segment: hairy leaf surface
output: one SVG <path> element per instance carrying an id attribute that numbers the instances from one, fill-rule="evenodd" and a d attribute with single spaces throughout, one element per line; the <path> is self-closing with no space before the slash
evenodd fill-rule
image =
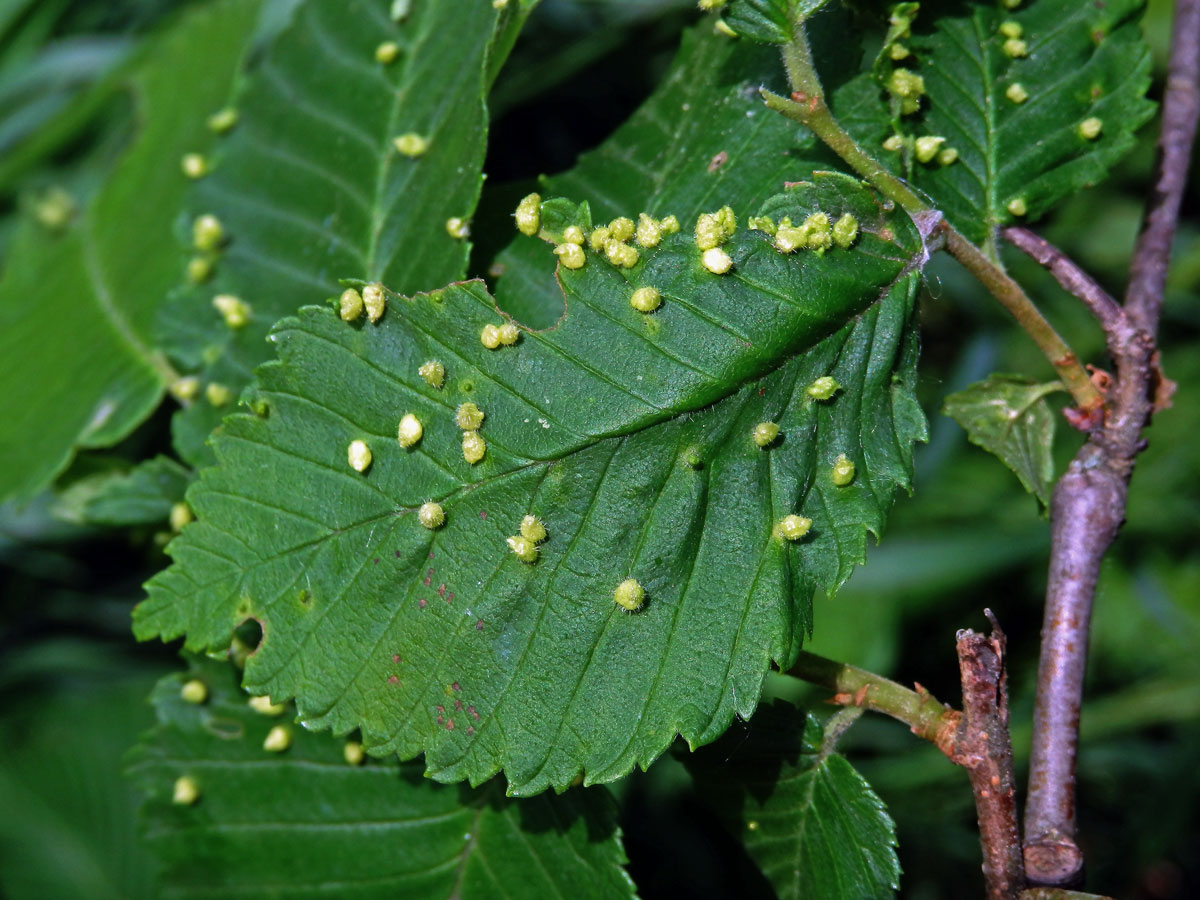
<path id="1" fill-rule="evenodd" d="M 779 702 L 759 710 L 749 728 L 730 732 L 714 746 L 686 760 L 704 798 L 714 806 L 732 835 L 742 842 L 782 900 L 881 900 L 894 896 L 900 876 L 895 829 L 882 801 L 849 762 L 829 746 L 818 720 Z"/>
<path id="2" fill-rule="evenodd" d="M 144 127 L 80 221 L 56 238 L 30 220 L 19 231 L 10 250 L 0 292 L 0 382 L 15 386 L 0 393 L 0 498 L 28 499 L 64 470 L 77 448 L 109 446 L 124 437 L 155 408 L 172 373 L 152 340 L 152 323 L 161 303 L 182 272 L 185 260 L 173 231 L 187 185 L 179 166 L 183 153 L 204 149 L 211 138 L 203 112 L 223 105 L 256 22 L 259 3 L 226 1 L 195 11 L 153 47 L 131 84 Z"/>
<path id="3" fill-rule="evenodd" d="M 993 374 L 985 380 L 946 397 L 943 411 L 965 429 L 971 442 L 994 454 L 1017 475 L 1025 489 L 1036 496 L 1043 506 L 1048 507 L 1054 481 L 1053 446 L 1056 416 L 1046 401 L 1046 395 L 1064 389 L 1059 382 L 1040 383 L 1019 375 Z"/>
<path id="4" fill-rule="evenodd" d="M 581 771 L 587 781 L 611 780 L 653 760 L 679 733 L 695 744 L 715 739 L 735 714 L 750 715 L 769 661 L 792 659 L 809 621 L 813 586 L 835 588 L 861 558 L 864 526 L 878 532 L 896 484 L 906 480 L 911 446 L 923 423 L 908 391 L 916 349 L 908 328 L 921 241 L 908 217 L 887 211 L 854 178 L 825 174 L 768 202 L 764 211 L 800 222 L 814 210 L 857 216 L 863 231 L 853 248 L 782 256 L 762 232 L 740 230 L 727 246 L 735 267 L 725 276 L 708 273 L 686 225 L 626 271 L 591 253 L 584 269 L 557 272 L 569 309 L 555 328 L 523 332 L 516 347 L 488 351 L 480 343 L 481 327 L 503 321 L 481 284 L 472 282 L 392 302 L 378 326 L 347 324 L 327 309 L 310 309 L 275 330 L 281 361 L 261 368 L 255 398 L 269 409 L 265 417 L 231 416 L 213 443 L 220 462 L 188 496 L 200 519 L 171 549 L 177 564 L 153 582 L 135 617 L 139 637 L 186 635 L 189 648 L 222 649 L 236 624 L 251 616 L 264 624 L 265 640 L 246 668 L 247 686 L 280 697 L 297 696 L 299 713 L 310 726 L 361 730 L 372 752 L 424 753 L 437 778 L 481 780 L 504 768 L 514 794 L 565 786 Z M 454 410 L 468 399 L 483 409 L 487 456 L 475 467 L 463 460 Z M 533 566 L 519 561 L 505 544 L 526 513 L 541 516 L 550 535 Z M 613 589 L 630 575 L 643 582 L 649 602 L 633 616 L 614 606 Z M 812 535 L 793 546 L 774 535 L 776 522 L 793 512 L 813 519 Z M 639 284 L 658 287 L 665 303 L 652 317 L 633 311 L 628 298 Z M 409 450 L 396 444 L 396 422 L 408 412 L 421 418 L 425 437 Z M 437 722 L 448 684 L 459 684 L 470 713 Z M 434 532 L 418 524 L 416 510 L 428 498 L 442 503 L 448 521 Z M 755 446 L 749 432 L 764 419 L 780 423 L 782 438 L 768 451 Z M 375 458 L 364 476 L 347 466 L 347 445 L 366 440 Z M 843 453 L 859 466 L 853 484 L 833 486 L 830 466 Z M 830 401 L 813 400 L 805 388 L 827 374 L 843 387 Z M 429 358 L 445 363 L 446 384 L 435 390 L 416 371 Z"/>
<path id="5" fill-rule="evenodd" d="M 847 85 L 835 96 L 835 112 L 870 151 L 903 173 L 971 240 L 982 243 L 998 225 L 1035 219 L 1063 197 L 1103 179 L 1113 164 L 1133 148 L 1135 132 L 1154 112 L 1145 94 L 1150 83 L 1150 52 L 1139 28 L 1140 0 L 1120 0 L 1100 4 L 1061 0 L 1038 0 L 1011 11 L 994 4 L 965 4 L 965 13 L 927 18 L 923 10 L 914 23 L 912 38 L 901 41 L 913 54 L 901 63 L 886 62 Z M 882 84 L 895 67 L 908 68 L 923 78 L 925 91 L 918 114 L 890 117 Z M 939 150 L 956 150 L 957 160 L 946 165 L 935 156 L 926 163 L 916 160 L 911 146 L 900 153 L 882 150 L 883 141 L 896 132 L 907 138 L 943 137 Z M 999 30 L 1002 23 L 1017 24 L 1026 55 L 1011 56 L 1004 49 L 1009 37 Z M 1081 133 L 1081 124 L 1090 119 L 1099 119 L 1100 132 L 1090 138 Z M 1026 97 L 1021 103 L 1008 97 L 1015 84 Z"/>
<path id="6" fill-rule="evenodd" d="M 231 664 L 198 662 L 185 676 L 207 684 L 210 697 L 203 706 L 181 699 L 181 676 L 169 676 L 160 681 L 152 697 L 159 721 L 135 753 L 130 773 L 149 795 L 144 808 L 148 843 L 163 865 L 163 897 L 217 898 L 263 896 L 485 900 L 491 898 L 595 897 L 604 900 L 633 897 L 611 798 L 603 788 L 580 789 L 519 802 L 505 800 L 493 786 L 475 790 L 435 785 L 422 777 L 418 766 L 370 760 L 358 766 L 345 762 L 343 742 L 289 725 L 290 715 L 269 718 L 250 709 Z M 292 730 L 292 745 L 280 754 L 262 749 L 268 730 L 282 724 Z M 192 805 L 172 804 L 175 781 L 189 776 L 200 790 Z"/>
<path id="7" fill-rule="evenodd" d="M 237 392 L 249 382 L 253 368 L 270 356 L 265 337 L 275 321 L 333 293 L 344 276 L 383 281 L 400 293 L 434 289 L 465 275 L 469 243 L 450 235 L 443 224 L 452 216 L 470 219 L 478 199 L 487 128 L 484 97 L 493 66 L 502 60 L 532 3 L 524 2 L 498 13 L 487 1 L 415 4 L 401 21 L 392 20 L 387 0 L 309 1 L 298 8 L 293 26 L 280 37 L 255 72 L 238 103 L 238 121 L 216 158 L 216 171 L 196 187 L 192 212 L 216 214 L 229 236 L 211 281 L 179 293 L 160 322 L 160 338 L 183 366 Z M 212 460 L 203 443 L 228 407 L 215 409 L 202 399 L 180 413 L 175 424 L 176 447 L 194 465 Z M 235 295 L 251 306 L 250 323 L 231 331 L 209 301 L 220 293 Z M 428 139 L 428 150 L 415 158 L 400 153 L 393 140 L 408 133 Z M 399 51 L 391 64 L 376 61 L 376 47 L 394 41 Z M 500 45 L 496 55 L 490 52 L 494 33 Z"/>

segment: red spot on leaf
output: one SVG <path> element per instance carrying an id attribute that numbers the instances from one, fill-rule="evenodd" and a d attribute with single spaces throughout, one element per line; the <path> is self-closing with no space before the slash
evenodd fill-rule
<path id="1" fill-rule="evenodd" d="M 420 608 L 424 609 L 427 605 L 427 599 L 421 598 L 418 602 Z"/>
<path id="2" fill-rule="evenodd" d="M 481 718 L 476 711 L 473 705 L 469 705 L 467 710 L 472 717 L 477 721 Z"/>
<path id="3" fill-rule="evenodd" d="M 444 714 L 445 710 L 444 706 L 438 704 L 435 708 L 438 713 L 440 714 Z"/>
<path id="4" fill-rule="evenodd" d="M 474 730 L 473 726 L 468 726 L 467 732 L 468 736 L 472 735 L 474 734 Z"/>
<path id="5" fill-rule="evenodd" d="M 480 513 L 480 518 L 484 520 L 488 519 L 487 518 L 487 514 L 486 510 L 481 510 Z"/>
<path id="6" fill-rule="evenodd" d="M 476 631 L 483 631 L 484 623 L 482 619 L 477 621 L 476 626 Z"/>
<path id="7" fill-rule="evenodd" d="M 441 583 L 438 588 L 437 592 L 443 599 L 446 595 L 446 587 L 445 583 Z"/>
<path id="8" fill-rule="evenodd" d="M 455 709 L 460 711 L 464 708 L 460 700 L 456 698 L 455 703 Z"/>
<path id="9" fill-rule="evenodd" d="M 451 684 L 451 686 L 454 691 L 461 691 L 461 687 L 459 683 L 457 681 Z"/>
<path id="10" fill-rule="evenodd" d="M 398 663 L 402 661 L 400 654 L 394 654 L 392 658 L 394 663 Z"/>
<path id="11" fill-rule="evenodd" d="M 391 675 L 387 680 L 389 684 L 393 684 L 394 685 L 399 683 L 399 678 L 395 675 Z"/>
<path id="12" fill-rule="evenodd" d="M 445 726 L 447 730 L 453 730 L 455 728 L 453 719 L 448 719 Z"/>

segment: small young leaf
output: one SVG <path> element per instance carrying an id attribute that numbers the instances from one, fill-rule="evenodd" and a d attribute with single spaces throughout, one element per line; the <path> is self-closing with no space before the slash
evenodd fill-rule
<path id="1" fill-rule="evenodd" d="M 611 797 L 602 787 L 520 801 L 506 801 L 494 785 L 476 790 L 438 786 L 421 777 L 419 766 L 363 758 L 356 745 L 289 725 L 286 718 L 261 715 L 248 705 L 233 666 L 223 662 L 195 662 L 187 675 L 210 689 L 203 705 L 181 698 L 181 676 L 162 678 L 152 696 L 159 723 L 132 755 L 130 775 L 145 791 L 146 840 L 163 865 L 164 894 L 204 898 L 262 896 L 484 900 L 488 898 L 596 897 L 602 900 L 628 900 L 633 897 Z M 275 754 L 263 749 L 267 734 L 286 727 L 292 742 Z M 456 715 L 453 697 L 442 697 L 448 715 Z"/>
<path id="2" fill-rule="evenodd" d="M 0 418 L 6 431 L 0 443 L 0 498 L 28 499 L 65 469 L 77 448 L 109 446 L 124 437 L 154 409 L 172 375 L 151 337 L 152 325 L 165 293 L 176 283 L 186 263 L 172 230 L 187 186 L 178 162 L 186 152 L 203 149 L 212 138 L 201 112 L 223 104 L 258 19 L 258 1 L 228 0 L 194 10 L 155 43 L 133 79 L 133 92 L 144 127 L 79 222 L 55 239 L 34 222 L 25 222 L 12 243 L 0 291 L 0 385 Z"/>
<path id="3" fill-rule="evenodd" d="M 781 44 L 791 40 L 794 20 L 802 20 L 827 4 L 830 0 L 733 0 L 723 18 L 732 30 L 741 36 L 764 42 Z"/>
<path id="4" fill-rule="evenodd" d="M 911 38 L 902 41 L 911 53 L 902 60 L 880 59 L 875 70 L 859 76 L 835 94 L 834 113 L 873 154 L 902 173 L 971 241 L 984 242 L 999 224 L 1031 221 L 1065 196 L 1098 182 L 1134 145 L 1134 133 L 1153 113 L 1154 105 L 1144 97 L 1150 83 L 1150 52 L 1139 27 L 1141 0 L 1083 3 L 1072 0 L 1035 0 L 1013 11 L 995 3 L 968 3 L 963 14 L 930 17 L 923 8 L 915 18 Z M 899 73 L 919 76 L 923 90 L 915 99 L 920 110 L 909 114 L 886 108 L 886 84 Z M 889 137 L 897 143 L 895 151 L 883 148 Z"/>
<path id="5" fill-rule="evenodd" d="M 881 800 L 845 758 L 823 745 L 826 739 L 818 720 L 782 702 L 759 709 L 747 727 L 731 730 L 718 743 L 684 760 L 705 800 L 715 808 L 733 837 L 741 841 L 776 891 L 779 900 L 883 900 L 894 895 L 900 875 L 894 826 Z"/>
<path id="6" fill-rule="evenodd" d="M 1054 478 L 1052 451 L 1056 417 L 1045 400 L 1046 395 L 1063 389 L 1059 382 L 1039 383 L 1019 375 L 993 374 L 986 379 L 946 398 L 943 412 L 955 420 L 967 431 L 970 441 L 999 457 L 1017 476 L 1026 490 L 1035 495 L 1044 506 L 1048 506 Z"/>
<path id="7" fill-rule="evenodd" d="M 788 664 L 807 628 L 814 586 L 836 589 L 862 555 L 866 528 L 879 532 L 896 483 L 905 483 L 914 428 L 921 416 L 911 403 L 913 265 L 925 255 L 909 218 L 885 208 L 853 177 L 822 173 L 769 202 L 763 212 L 802 223 L 821 209 L 831 221 L 851 213 L 862 226 L 853 247 L 781 254 L 763 232 L 741 230 L 724 245 L 734 264 L 727 276 L 705 272 L 691 227 L 667 236 L 628 270 L 593 252 L 582 269 L 557 272 L 570 312 L 552 329 L 520 332 L 516 345 L 487 348 L 480 329 L 503 321 L 480 282 L 466 282 L 410 299 L 392 297 L 378 324 L 346 323 L 329 308 L 310 308 L 275 329 L 280 361 L 260 368 L 257 394 L 268 414 L 230 417 L 213 441 L 219 462 L 188 496 L 199 518 L 170 549 L 177 563 L 155 580 L 134 618 L 139 638 L 186 636 L 189 648 L 223 648 L 241 620 L 257 617 L 267 636 L 247 665 L 247 685 L 257 692 L 295 697 L 309 727 L 360 728 L 369 747 L 409 757 L 421 752 L 438 779 L 481 781 L 503 767 L 514 793 L 615 778 L 661 754 L 677 732 L 701 744 L 718 736 L 735 713 L 750 715 L 770 659 Z M 459 683 L 474 715 L 451 729 L 436 720 L 444 686 Z M 645 586 L 645 603 L 632 615 L 613 604 L 614 588 L 630 576 Z M 542 518 L 549 539 L 533 548 L 508 543 L 529 514 Z M 650 317 L 629 306 L 638 284 L 654 284 L 664 301 Z M 776 525 L 791 514 L 812 520 L 810 531 L 796 544 L 776 535 Z M 358 438 L 369 444 L 374 462 L 361 474 L 347 465 L 347 447 Z M 842 453 L 859 464 L 853 484 L 835 485 L 830 468 Z M 420 525 L 417 511 L 429 499 L 442 505 L 446 520 L 434 531 Z M 396 423 L 409 414 L 422 423 L 421 439 L 401 447 Z M 435 389 L 418 372 L 431 357 L 445 362 L 446 383 Z M 762 421 L 778 422 L 782 436 L 768 449 L 751 436 Z M 487 445 L 483 455 L 464 460 L 464 431 Z M 828 375 L 841 387 L 815 398 L 807 387 Z M 485 413 L 460 426 L 455 411 L 469 401 Z M 545 270 L 554 253 L 541 244 Z"/>

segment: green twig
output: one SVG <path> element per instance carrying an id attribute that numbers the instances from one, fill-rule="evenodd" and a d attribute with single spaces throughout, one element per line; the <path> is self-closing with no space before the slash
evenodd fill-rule
<path id="1" fill-rule="evenodd" d="M 873 186 L 911 215 L 930 213 L 931 207 L 904 182 L 863 149 L 833 116 L 826 102 L 813 64 L 803 23 L 796 22 L 791 42 L 784 45 L 782 55 L 793 93 L 790 99 L 765 90 L 761 92 L 767 107 L 809 128 L 846 163 Z M 1081 410 L 1088 411 L 1102 408 L 1104 400 L 1072 350 L 1039 311 L 1018 284 L 999 266 L 947 222 L 940 225 L 945 236 L 945 249 L 987 288 L 1031 337 L 1053 367 Z"/>

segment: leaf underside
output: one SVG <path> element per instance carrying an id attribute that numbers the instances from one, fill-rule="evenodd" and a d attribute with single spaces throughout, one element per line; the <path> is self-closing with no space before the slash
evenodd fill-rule
<path id="1" fill-rule="evenodd" d="M 728 733 L 721 741 L 686 761 L 704 799 L 714 807 L 733 836 L 742 843 L 772 885 L 779 900 L 801 900 L 817 896 L 826 900 L 884 900 L 894 895 L 900 876 L 894 825 L 879 797 L 843 756 L 823 748 L 824 734 L 816 719 L 780 702 L 759 710 L 751 726 Z"/>
<path id="2" fill-rule="evenodd" d="M 291 725 L 292 745 L 280 754 L 262 749 L 268 730 L 290 720 L 252 712 L 237 684 L 237 672 L 229 663 L 199 662 L 183 677 L 204 681 L 210 696 L 203 706 L 180 698 L 181 676 L 169 675 L 156 686 L 153 699 L 159 722 L 134 752 L 129 773 L 148 795 L 143 808 L 146 841 L 162 865 L 162 897 L 405 898 L 409 900 L 470 900 L 583 896 L 614 900 L 633 897 L 611 797 L 604 788 L 579 789 L 519 802 L 507 801 L 492 787 L 474 790 L 437 785 L 421 777 L 419 766 L 371 760 L 356 766 L 345 762 L 343 742 Z M 184 776 L 194 780 L 200 793 L 192 805 L 172 804 L 175 781 Z"/>
<path id="3" fill-rule="evenodd" d="M 891 118 L 881 82 L 893 69 L 890 61 L 850 82 L 835 95 L 834 111 L 856 138 L 884 162 L 906 175 L 959 230 L 976 243 L 986 241 L 997 226 L 1036 219 L 1062 198 L 1102 180 L 1114 164 L 1134 147 L 1134 133 L 1153 114 L 1154 104 L 1144 98 L 1150 83 L 1150 52 L 1138 26 L 1142 3 L 1136 0 L 1084 4 L 1075 0 L 1038 0 L 1016 10 L 1003 10 L 996 4 L 963 4 L 963 15 L 917 16 L 911 40 L 903 40 L 913 55 L 900 64 L 923 77 L 926 92 L 919 113 Z M 941 136 L 958 157 L 952 164 L 918 161 L 910 154 L 882 150 L 883 141 L 895 133 L 910 137 Z M 1004 53 L 1005 36 L 997 30 L 1003 21 L 1019 24 L 1028 55 L 1015 58 Z M 1079 134 L 1079 125 L 1090 117 L 1100 119 L 1102 130 L 1093 140 Z M 1005 94 L 1016 83 L 1029 95 L 1023 103 L 1015 102 Z M 1014 199 L 1023 202 L 1026 212 L 1019 216 L 1008 209 Z"/>
<path id="4" fill-rule="evenodd" d="M 140 638 L 186 636 L 189 648 L 224 649 L 234 626 L 250 616 L 263 621 L 266 638 L 247 666 L 246 685 L 279 698 L 295 696 L 305 724 L 343 732 L 359 726 L 372 753 L 426 754 L 427 770 L 440 780 L 482 781 L 503 768 L 512 794 L 613 779 L 656 758 L 679 733 L 694 745 L 716 739 L 734 716 L 752 713 L 770 660 L 788 665 L 810 623 L 813 590 L 834 590 L 863 558 L 866 529 L 879 534 L 896 487 L 908 484 L 912 442 L 924 437 L 924 419 L 912 395 L 917 347 L 912 303 L 921 242 L 907 218 L 886 212 L 853 179 L 818 173 L 779 148 L 796 129 L 779 119 L 747 117 L 760 109 L 741 78 L 758 47 L 693 37 L 660 93 L 605 147 L 564 178 L 606 215 L 679 212 L 684 229 L 625 271 L 590 253 L 584 269 L 550 275 L 554 259 L 543 242 L 520 236 L 503 256 L 506 280 L 566 315 L 553 328 L 523 332 L 517 346 L 489 352 L 479 344 L 480 327 L 504 321 L 481 284 L 470 282 L 408 300 L 394 298 L 378 326 L 345 324 L 327 310 L 306 310 L 276 331 L 281 361 L 261 369 L 253 398 L 270 410 L 266 418 L 232 416 L 214 442 L 220 464 L 188 495 L 200 518 L 170 549 L 177 563 L 155 581 L 134 619 Z M 742 231 L 727 245 L 736 267 L 725 277 L 702 270 L 690 232 L 696 209 L 712 208 L 725 191 L 754 196 L 769 215 L 855 212 L 865 232 L 852 249 L 781 256 L 762 232 Z M 452 410 L 467 399 L 483 407 L 487 456 L 476 468 L 463 462 Z M 550 532 L 535 566 L 519 563 L 504 544 L 526 512 L 540 515 Z M 675 119 L 682 137 L 669 167 L 694 167 L 690 191 L 649 169 Z M 776 520 L 795 511 L 815 521 L 806 540 L 788 547 L 771 535 Z M 628 575 L 645 585 L 648 604 L 634 615 L 618 611 L 611 592 Z M 665 304 L 650 317 L 630 309 L 630 291 L 648 282 L 662 290 Z M 419 415 L 426 433 L 414 451 L 395 443 L 396 422 L 407 411 Z M 438 723 L 436 706 L 456 682 L 473 714 Z M 444 504 L 447 524 L 432 534 L 416 524 L 415 507 L 429 498 Z M 368 441 L 375 459 L 364 477 L 347 468 L 346 447 L 354 438 Z M 768 451 L 753 446 L 749 431 L 762 420 L 778 421 L 784 436 Z M 835 377 L 843 389 L 829 402 L 813 401 L 803 388 L 823 374 Z M 433 357 L 446 364 L 446 386 L 435 391 L 417 376 L 417 366 Z M 857 464 L 854 483 L 836 489 L 829 467 L 843 453 Z M 723 125 L 707 131 L 685 113 L 694 105 Z M 814 179 L 767 201 L 787 180 Z M 734 143 L 740 121 L 757 139 Z"/>
<path id="5" fill-rule="evenodd" d="M 420 3 L 400 22 L 393 21 L 381 0 L 352 0 L 346 3 L 302 2 L 291 27 L 278 38 L 251 77 L 238 103 L 238 123 L 215 156 L 215 172 L 195 186 L 191 214 L 216 214 L 229 236 L 210 281 L 178 292 L 159 319 L 159 340 L 183 367 L 238 392 L 250 381 L 253 369 L 271 355 L 265 339 L 275 321 L 338 290 L 339 278 L 379 279 L 401 293 L 433 289 L 464 276 L 470 245 L 442 227 L 450 216 L 470 218 L 478 199 L 487 128 L 484 99 L 491 38 L 497 28 L 503 37 L 527 12 L 528 3 L 499 13 L 486 3 Z M 229 408 L 215 408 L 202 398 L 178 413 L 174 425 L 176 448 L 193 466 L 212 462 L 205 440 Z M 230 330 L 209 301 L 218 293 L 233 294 L 251 306 L 251 319 L 244 327 Z M 429 151 L 414 159 L 398 153 L 393 139 L 409 132 L 429 139 Z M 386 41 L 398 44 L 398 58 L 386 65 L 375 61 L 375 49 Z"/>
<path id="6" fill-rule="evenodd" d="M 153 48 L 130 85 L 144 126 L 82 218 L 57 239 L 29 219 L 17 230 L 0 287 L 0 382 L 25 386 L 0 392 L 0 499 L 28 500 L 64 470 L 77 448 L 110 446 L 125 436 L 157 406 L 170 373 L 151 338 L 153 320 L 165 294 L 180 278 L 185 260 L 172 230 L 187 185 L 178 163 L 183 153 L 204 149 L 212 137 L 204 125 L 204 113 L 223 104 L 257 19 L 258 3 L 225 1 L 193 12 Z M 45 415 L 51 401 L 54 415 Z"/>

